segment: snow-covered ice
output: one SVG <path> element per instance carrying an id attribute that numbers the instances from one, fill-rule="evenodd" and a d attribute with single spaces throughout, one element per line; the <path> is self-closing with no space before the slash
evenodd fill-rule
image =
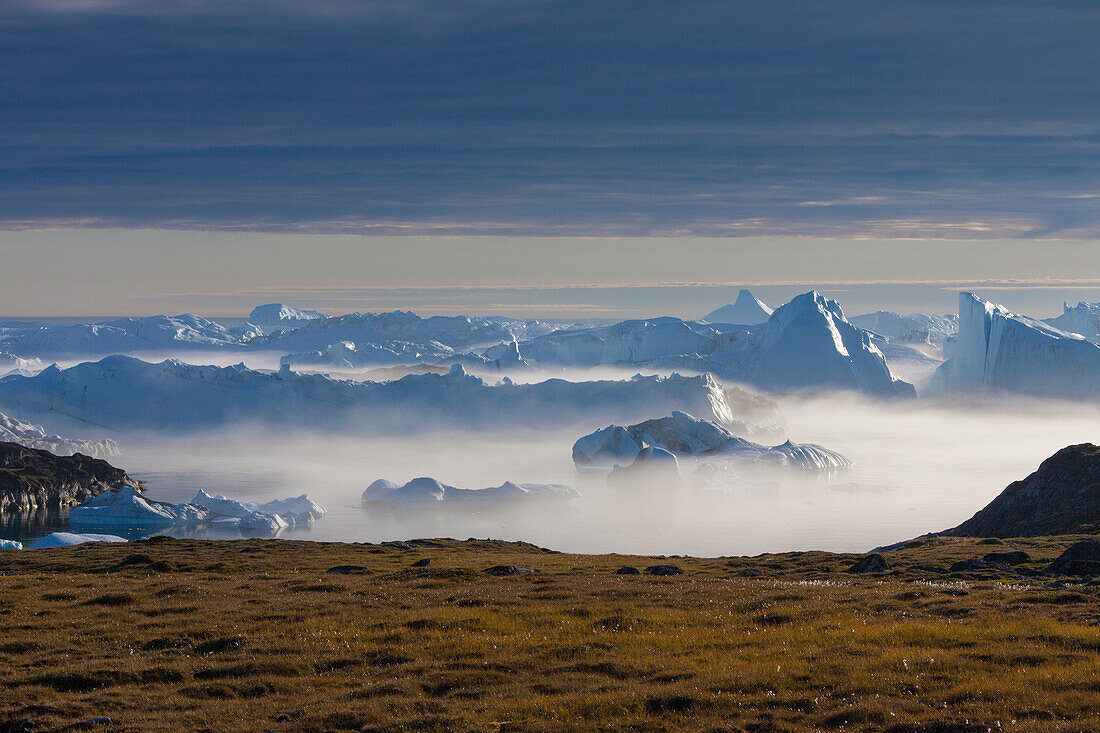
<path id="1" fill-rule="evenodd" d="M 1068 303 L 1063 303 L 1063 315 L 1053 318 L 1045 319 L 1045 323 L 1063 331 L 1080 335 L 1094 342 L 1100 342 L 1100 303 L 1090 303 L 1082 301 L 1071 307 Z"/>
<path id="2" fill-rule="evenodd" d="M 277 332 L 292 330 L 300 327 L 309 321 L 326 318 L 325 314 L 315 311 L 298 309 L 282 304 L 276 303 L 258 306 L 251 311 L 248 322 L 258 327 L 266 334 L 273 334 Z"/>
<path id="3" fill-rule="evenodd" d="M 3 539 L 0 539 L 0 550 L 7 550 L 14 549 L 18 550 L 23 549 L 23 544 L 19 541 Z"/>
<path id="4" fill-rule="evenodd" d="M 788 441 L 775 447 L 767 447 L 736 436 L 722 426 L 710 421 L 697 419 L 687 413 L 675 412 L 669 417 L 650 420 L 629 426 L 612 425 L 583 436 L 575 442 L 572 452 L 574 463 L 579 468 L 604 468 L 630 465 L 648 447 L 664 450 L 679 458 L 721 459 L 751 462 L 766 466 L 776 466 L 810 470 L 834 470 L 850 467 L 850 461 L 839 453 L 814 444 L 795 444 Z"/>

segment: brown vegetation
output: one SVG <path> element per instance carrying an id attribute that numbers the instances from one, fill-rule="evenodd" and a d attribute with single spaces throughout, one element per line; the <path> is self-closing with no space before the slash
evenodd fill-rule
<path id="1" fill-rule="evenodd" d="M 1077 537 L 1006 540 L 996 547 L 970 539 L 926 539 L 882 553 L 893 570 L 880 576 L 845 573 L 859 557 L 814 552 L 739 558 L 654 558 L 557 554 L 519 543 L 438 541 L 365 545 L 268 541 L 210 542 L 175 540 L 0 553 L 0 731 L 33 719 L 36 731 L 57 730 L 106 715 L 113 730 L 431 731 L 630 730 L 1080 731 L 1100 729 L 1100 587 L 1027 575 L 1044 567 Z M 985 556 L 991 551 L 1025 551 L 1031 563 L 976 573 L 943 572 L 958 561 Z M 642 567 L 676 564 L 684 573 L 667 577 L 616 574 L 622 566 Z M 531 568 L 535 573 L 493 578 L 481 571 L 497 565 Z M 427 567 L 409 567 L 423 557 L 432 559 Z"/>

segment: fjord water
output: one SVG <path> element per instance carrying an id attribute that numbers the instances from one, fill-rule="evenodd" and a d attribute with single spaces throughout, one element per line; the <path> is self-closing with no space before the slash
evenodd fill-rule
<path id="1" fill-rule="evenodd" d="M 330 436 L 259 436 L 242 431 L 203 437 L 127 442 L 116 463 L 148 483 L 150 499 L 185 502 L 199 489 L 256 502 L 305 492 L 328 508 L 330 514 L 312 527 L 285 531 L 280 538 L 375 542 L 441 535 L 524 540 L 562 551 L 718 555 L 817 549 L 855 552 L 950 527 L 968 518 L 1009 484 L 1033 471 L 1044 458 L 1068 444 L 1100 440 L 1100 409 L 1060 402 L 976 400 L 966 404 L 923 401 L 875 401 L 846 395 L 812 398 L 780 398 L 792 441 L 820 443 L 853 459 L 852 470 L 823 477 L 779 471 L 754 478 L 751 488 L 720 480 L 705 487 L 690 479 L 691 466 L 681 466 L 690 478 L 678 484 L 663 480 L 609 489 L 604 473 L 577 473 L 570 458 L 574 432 L 451 433 L 395 438 L 334 438 Z M 422 475 L 462 488 L 483 488 L 507 481 L 569 484 L 583 494 L 568 507 L 529 505 L 495 511 L 383 510 L 361 505 L 360 494 L 374 480 L 383 477 L 401 483 Z"/>

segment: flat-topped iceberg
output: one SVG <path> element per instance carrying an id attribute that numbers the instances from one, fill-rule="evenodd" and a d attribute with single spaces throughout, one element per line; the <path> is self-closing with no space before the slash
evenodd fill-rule
<path id="1" fill-rule="evenodd" d="M 553 380 L 531 384 L 514 384 L 507 380 L 491 385 L 455 366 L 446 374 L 420 374 L 385 383 L 340 380 L 322 375 L 301 375 L 286 367 L 275 373 L 253 370 L 241 365 L 226 367 L 196 366 L 173 360 L 153 364 L 129 357 L 114 356 L 62 370 L 53 365 L 34 377 L 17 376 L 0 379 L 0 403 L 41 420 L 55 420 L 61 415 L 121 431 L 187 432 L 243 424 L 285 432 L 288 425 L 303 431 L 414 432 L 447 429 L 484 429 L 545 428 L 638 420 L 655 411 L 683 410 L 733 427 L 738 417 L 727 401 L 725 389 L 709 376 L 636 377 L 628 380 L 577 382 Z"/>
<path id="2" fill-rule="evenodd" d="M 723 459 L 809 470 L 834 470 L 850 467 L 850 461 L 839 453 L 814 444 L 795 444 L 788 441 L 778 446 L 768 447 L 736 436 L 722 426 L 711 421 L 701 420 L 683 412 L 675 412 L 669 417 L 645 421 L 631 426 L 612 425 L 582 437 L 575 442 L 572 453 L 575 465 L 580 469 L 629 466 L 649 448 L 660 449 L 678 458 Z"/>
<path id="3" fill-rule="evenodd" d="M 578 497 L 579 493 L 573 488 L 558 484 L 514 483 L 509 481 L 497 486 L 480 489 L 462 489 L 446 485 L 431 477 L 419 477 L 402 485 L 383 479 L 376 480 L 363 492 L 362 501 L 369 503 L 376 502 L 403 506 L 414 505 L 429 505 L 440 503 L 500 507 L 535 501 L 566 501 Z"/>
<path id="4" fill-rule="evenodd" d="M 258 306 L 251 311 L 248 322 L 258 327 L 266 334 L 273 334 L 277 332 L 292 330 L 300 327 L 310 321 L 326 318 L 325 314 L 315 311 L 298 309 L 283 304 L 275 303 Z"/>
<path id="5" fill-rule="evenodd" d="M 938 369 L 932 381 L 933 389 L 951 391 L 1002 391 L 1036 396 L 1075 399 L 1100 397 L 1100 346 L 1077 334 L 1065 332 L 1046 323 L 1017 314 L 1002 306 L 988 302 L 971 293 L 964 292 L 959 295 L 959 337 L 952 357 Z"/>

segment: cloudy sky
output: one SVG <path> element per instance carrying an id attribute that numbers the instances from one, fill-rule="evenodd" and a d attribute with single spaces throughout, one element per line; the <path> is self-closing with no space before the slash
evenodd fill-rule
<path id="1" fill-rule="evenodd" d="M 346 0 L 335 2 L 284 0 L 4 0 L 0 29 L 0 268 L 45 274 L 0 294 L 0 309 L 14 315 L 153 310 L 239 311 L 241 291 L 319 299 L 315 259 L 338 261 L 329 288 L 442 288 L 623 284 L 610 262 L 630 260 L 631 284 L 841 281 L 1007 279 L 1049 287 L 1052 279 L 1099 280 L 1100 174 L 1100 5 L 1094 2 L 811 0 L 740 2 L 697 0 Z M 180 248 L 216 260 L 215 273 L 233 273 L 239 289 L 181 260 Z M 942 241 L 988 262 L 988 272 L 950 272 L 955 257 Z M 78 262 L 119 255 L 96 290 Z M 693 268 L 659 267 L 669 241 L 692 253 Z M 575 256 L 572 267 L 545 266 L 557 249 Z M 468 301 L 471 309 L 508 305 L 497 295 Z M 792 258 L 810 260 L 809 277 L 788 273 Z M 468 253 L 482 265 L 455 268 L 456 253 Z M 543 297 L 546 306 L 602 306 Z M 920 277 L 907 262 L 927 250 Z M 137 281 L 109 275 L 141 266 Z M 399 264 L 402 240 L 417 267 Z M 886 243 L 867 262 L 867 241 Z"/>

